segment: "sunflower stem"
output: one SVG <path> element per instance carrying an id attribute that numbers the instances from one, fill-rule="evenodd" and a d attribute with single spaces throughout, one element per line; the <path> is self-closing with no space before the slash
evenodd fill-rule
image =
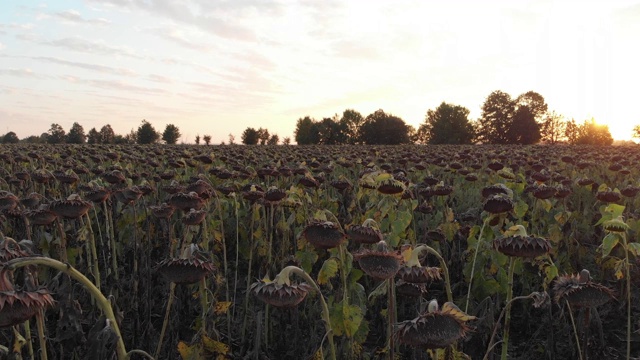
<path id="1" fill-rule="evenodd" d="M 176 284 L 172 282 L 170 284 L 169 298 L 168 299 L 167 306 L 163 323 L 160 335 L 154 356 L 154 358 L 158 358 L 161 350 L 164 337 L 167 327 L 169 321 L 170 313 L 171 308 L 173 303 Z"/>
<path id="2" fill-rule="evenodd" d="M 625 275 L 626 279 L 627 313 L 627 329 L 626 340 L 627 344 L 626 351 L 626 359 L 630 359 L 631 349 L 631 334 L 632 330 L 631 319 L 631 281 L 629 253 L 629 249 L 627 241 L 626 233 L 622 233 L 621 236 L 623 241 L 625 254 Z"/>
<path id="3" fill-rule="evenodd" d="M 419 251 L 425 250 L 429 253 L 433 255 L 438 259 L 443 271 L 445 279 L 445 286 L 447 294 L 447 301 L 453 303 L 453 298 L 450 279 L 449 271 L 446 262 L 439 252 L 433 248 L 429 246 L 425 245 L 419 245 L 414 251 L 418 250 Z"/>
<path id="4" fill-rule="evenodd" d="M 505 307 L 505 321 L 503 333 L 503 342 L 502 347 L 501 360 L 507 360 L 509 340 L 509 332 L 511 316 L 511 309 L 513 294 L 513 288 L 515 264 L 515 257 L 509 257 L 508 280 L 508 285 L 506 302 Z"/>
<path id="5" fill-rule="evenodd" d="M 290 273 L 299 276 L 308 283 L 318 292 L 320 300 L 322 307 L 323 313 L 322 317 L 325 324 L 326 333 L 328 337 L 331 353 L 331 359 L 336 360 L 336 351 L 333 336 L 333 331 L 331 326 L 329 308 L 319 287 L 312 277 L 308 274 L 302 269 L 295 266 L 288 266 L 283 269 L 280 273 Z"/>
<path id="6" fill-rule="evenodd" d="M 574 332 L 575 339 L 578 352 L 580 360 L 583 360 L 583 357 L 579 339 L 577 327 L 573 316 L 573 312 L 570 305 L 569 301 L 565 299 L 566 305 L 567 305 L 570 318 Z"/>
<path id="7" fill-rule="evenodd" d="M 489 219 L 485 219 L 479 233 L 477 241 L 473 259 L 471 267 L 471 272 L 469 280 L 468 289 L 466 299 L 465 309 L 465 313 L 468 313 L 468 308 L 470 299 L 473 280 L 475 272 L 475 267 L 478 253 L 485 227 Z"/>
<path id="8" fill-rule="evenodd" d="M 32 265 L 41 265 L 49 267 L 62 272 L 79 282 L 90 294 L 95 301 L 97 306 L 101 309 L 107 319 L 109 319 L 117 336 L 116 351 L 119 360 L 124 360 L 127 354 L 123 339 L 113 310 L 109 301 L 93 283 L 85 276 L 72 266 L 61 262 L 57 260 L 45 257 L 24 257 L 15 259 L 8 261 L 3 265 L 9 269 L 15 269 L 21 267 Z"/>

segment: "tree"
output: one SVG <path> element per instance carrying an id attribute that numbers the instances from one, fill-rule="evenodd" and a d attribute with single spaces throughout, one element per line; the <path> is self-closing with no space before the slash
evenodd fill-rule
<path id="1" fill-rule="evenodd" d="M 277 145 L 279 141 L 279 136 L 277 134 L 273 134 L 269 139 L 267 142 L 267 145 Z"/>
<path id="2" fill-rule="evenodd" d="M 480 141 L 484 143 L 503 144 L 532 144 L 540 141 L 541 137 L 540 129 L 541 125 L 539 123 L 546 112 L 548 107 L 543 97 L 538 93 L 531 91 L 522 94 L 513 101 L 510 95 L 498 90 L 491 93 L 485 101 L 482 107 L 482 115 L 478 122 L 478 137 Z"/>
<path id="3" fill-rule="evenodd" d="M 482 143 L 501 144 L 508 144 L 508 140 L 507 133 L 511 125 L 512 115 L 514 112 L 514 104 L 510 95 L 502 91 L 496 90 L 489 95 L 482 106 L 482 113 L 478 123 L 478 138 Z"/>
<path id="4" fill-rule="evenodd" d="M 554 111 L 550 112 L 547 112 L 542 122 L 541 131 L 542 140 L 547 142 L 550 144 L 555 144 L 564 138 L 565 131 L 567 123 L 563 118 L 563 116 L 556 113 Z"/>
<path id="5" fill-rule="evenodd" d="M 231 145 L 235 145 L 235 136 L 231 133 L 229 133 L 228 136 L 228 144 Z"/>
<path id="6" fill-rule="evenodd" d="M 511 124 L 507 133 L 508 143 L 511 144 L 534 144 L 540 141 L 541 137 L 540 126 L 535 120 L 532 110 L 526 106 L 516 108 L 514 115 L 513 115 Z"/>
<path id="7" fill-rule="evenodd" d="M 341 126 L 346 128 L 345 132 L 347 137 L 347 144 L 358 144 L 361 142 L 360 137 L 360 128 L 364 121 L 364 117 L 360 113 L 352 109 L 348 109 L 343 112 L 342 118 L 340 120 Z"/>
<path id="8" fill-rule="evenodd" d="M 533 144 L 538 142 L 542 139 L 540 128 L 542 119 L 548 107 L 543 97 L 539 94 L 533 91 L 529 91 L 517 97 L 514 103 L 514 112 L 512 117 L 512 121 L 507 134 L 509 143 L 514 144 Z"/>
<path id="9" fill-rule="evenodd" d="M 105 144 L 110 144 L 114 143 L 115 139 L 115 133 L 111 126 L 108 124 L 103 126 L 100 130 L 100 136 L 101 140 L 100 143 Z"/>
<path id="10" fill-rule="evenodd" d="M 582 124 L 578 125 L 573 119 L 567 123 L 565 133 L 570 144 L 585 145 L 601 145 L 599 146 L 610 145 L 614 142 L 609 130 L 608 125 L 598 124 L 593 118 L 589 120 L 585 120 Z"/>
<path id="11" fill-rule="evenodd" d="M 136 135 L 136 142 L 139 144 L 150 144 L 155 143 L 160 139 L 160 135 L 150 123 L 145 120 L 143 120 L 141 124 L 138 128 Z"/>
<path id="12" fill-rule="evenodd" d="M 290 145 L 291 139 L 290 137 L 285 137 L 284 139 L 283 137 L 282 144 L 285 145 Z"/>
<path id="13" fill-rule="evenodd" d="M 209 135 L 204 135 L 203 138 L 203 140 L 207 146 L 210 145 L 211 140 L 211 136 Z"/>
<path id="14" fill-rule="evenodd" d="M 46 139 L 47 143 L 52 144 L 57 144 L 64 143 L 65 139 L 65 134 L 66 134 L 64 130 L 59 124 L 53 123 L 47 134 Z"/>
<path id="15" fill-rule="evenodd" d="M 102 139 L 99 132 L 97 131 L 95 127 L 90 129 L 87 135 L 87 143 L 90 144 L 98 144 L 102 143 Z"/>
<path id="16" fill-rule="evenodd" d="M 201 144 L 200 143 L 201 138 L 199 134 L 197 136 L 196 134 L 195 140 L 195 144 L 197 145 Z"/>
<path id="17" fill-rule="evenodd" d="M 471 144 L 474 137 L 474 130 L 473 126 L 468 118 L 470 111 L 462 106 L 448 104 L 443 102 L 434 110 L 428 110 L 424 123 L 420 125 L 415 137 L 420 141 L 432 144 Z"/>
<path id="18" fill-rule="evenodd" d="M 265 145 L 268 141 L 270 137 L 269 131 L 260 127 L 257 131 L 258 138 L 260 145 Z"/>
<path id="19" fill-rule="evenodd" d="M 318 126 L 316 121 L 312 119 L 308 116 L 297 119 L 296 128 L 294 132 L 294 137 L 298 145 L 318 144 L 320 139 L 319 130 Z"/>
<path id="20" fill-rule="evenodd" d="M 3 144 L 14 144 L 19 142 L 20 140 L 15 132 L 11 131 L 10 131 L 0 138 L 1 140 L 0 142 Z"/>
<path id="21" fill-rule="evenodd" d="M 333 118 L 324 118 L 323 120 L 316 124 L 318 129 L 319 137 L 319 143 L 329 145 L 344 144 L 348 142 L 348 137 L 347 133 L 348 129 L 347 124 L 338 120 L 337 115 Z"/>
<path id="22" fill-rule="evenodd" d="M 167 124 L 164 131 L 162 135 L 162 140 L 167 144 L 172 144 L 170 145 L 176 144 L 178 139 L 180 138 L 181 134 L 178 127 L 172 124 Z"/>
<path id="23" fill-rule="evenodd" d="M 388 144 L 392 145 L 399 144 L 406 144 L 411 143 L 410 134 L 410 127 L 400 118 L 386 113 L 380 109 L 366 117 L 364 122 L 360 128 L 361 140 L 366 144 Z"/>
<path id="24" fill-rule="evenodd" d="M 636 125 L 635 127 L 634 125 L 632 137 L 635 138 L 640 138 L 640 125 Z"/>
<path id="25" fill-rule="evenodd" d="M 66 136 L 66 142 L 70 144 L 82 144 L 86 142 L 86 136 L 83 127 L 79 124 L 80 123 L 74 122 L 67 135 Z"/>
<path id="26" fill-rule="evenodd" d="M 243 144 L 248 145 L 256 145 L 260 139 L 258 130 L 257 130 L 253 128 L 249 127 L 244 130 L 244 131 L 241 136 L 241 140 Z"/>

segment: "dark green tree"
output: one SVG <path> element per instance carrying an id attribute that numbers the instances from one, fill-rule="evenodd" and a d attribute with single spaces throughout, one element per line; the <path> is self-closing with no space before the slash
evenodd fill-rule
<path id="1" fill-rule="evenodd" d="M 108 123 L 101 128 L 99 133 L 101 138 L 100 143 L 105 144 L 110 144 L 114 143 L 115 137 L 115 133 L 111 126 Z"/>
<path id="2" fill-rule="evenodd" d="M 151 124 L 147 120 L 143 120 L 141 124 L 138 128 L 135 136 L 137 144 L 151 144 L 155 143 L 160 139 L 160 135 Z"/>
<path id="3" fill-rule="evenodd" d="M 319 128 L 317 122 L 308 116 L 298 119 L 296 124 L 296 128 L 294 132 L 294 137 L 298 145 L 318 144 L 320 140 Z"/>
<path id="4" fill-rule="evenodd" d="M 203 138 L 203 140 L 207 146 L 210 145 L 211 139 L 212 139 L 210 135 L 204 135 Z"/>
<path id="5" fill-rule="evenodd" d="M 257 130 L 258 136 L 258 140 L 261 146 L 267 144 L 268 140 L 270 139 L 270 135 L 268 130 L 261 127 Z"/>
<path id="6" fill-rule="evenodd" d="M 75 122 L 74 122 L 68 133 L 66 135 L 66 143 L 73 144 L 82 144 L 86 142 L 86 136 L 83 128 L 79 123 Z"/>
<path id="7" fill-rule="evenodd" d="M 316 124 L 318 129 L 319 137 L 319 143 L 327 145 L 346 144 L 348 140 L 348 136 L 347 133 L 348 129 L 346 123 L 339 121 L 337 117 L 331 118 L 325 118 L 321 121 Z"/>
<path id="8" fill-rule="evenodd" d="M 360 138 L 360 128 L 364 121 L 364 117 L 360 113 L 352 109 L 348 109 L 343 112 L 342 118 L 340 120 L 340 125 L 346 129 L 347 143 L 350 144 L 357 144 L 361 143 Z"/>
<path id="9" fill-rule="evenodd" d="M 14 144 L 19 142 L 20 140 L 15 132 L 11 131 L 8 132 L 0 138 L 1 139 L 0 142 L 3 144 Z"/>
<path id="10" fill-rule="evenodd" d="M 260 139 L 260 135 L 258 131 L 254 128 L 250 127 L 247 127 L 243 132 L 241 136 L 241 140 L 243 144 L 248 145 L 257 145 Z"/>
<path id="11" fill-rule="evenodd" d="M 162 140 L 167 144 L 172 144 L 170 145 L 176 144 L 178 139 L 180 138 L 181 134 L 178 127 L 172 124 L 167 124 L 164 131 L 162 135 Z"/>
<path id="12" fill-rule="evenodd" d="M 51 127 L 47 133 L 46 139 L 47 143 L 52 144 L 60 144 L 65 142 L 65 137 L 66 133 L 62 127 L 58 124 L 54 123 L 51 126 Z"/>
<path id="13" fill-rule="evenodd" d="M 277 145 L 279 142 L 279 136 L 276 134 L 272 134 L 267 142 L 267 145 Z"/>
<path id="14" fill-rule="evenodd" d="M 87 143 L 90 144 L 101 144 L 102 140 L 100 134 L 96 129 L 95 127 L 90 129 L 87 135 Z"/>
<path id="15" fill-rule="evenodd" d="M 542 138 L 541 128 L 544 116 L 547 112 L 548 107 L 543 97 L 539 94 L 533 91 L 529 91 L 517 97 L 514 104 L 514 111 L 510 128 L 507 135 L 511 144 L 533 144 L 539 142 Z"/>
<path id="16" fill-rule="evenodd" d="M 491 93 L 485 101 L 482 107 L 482 113 L 478 123 L 478 140 L 483 143 L 500 144 L 509 144 L 509 139 L 507 134 L 512 122 L 512 118 L 515 108 L 514 103 L 510 95 L 504 92 L 498 90 Z"/>
<path id="17" fill-rule="evenodd" d="M 409 126 L 400 118 L 386 113 L 380 109 L 366 117 L 364 122 L 360 128 L 361 140 L 366 144 L 387 144 L 391 145 L 400 144 L 406 144 L 411 143 L 410 132 L 411 134 L 411 127 Z"/>
<path id="18" fill-rule="evenodd" d="M 428 110 L 426 116 L 425 121 L 418 129 L 416 137 L 422 142 L 433 144 L 471 144 L 474 138 L 474 129 L 472 124 L 468 118 L 470 111 L 464 107 L 458 105 L 448 104 L 443 102 L 434 110 Z"/>

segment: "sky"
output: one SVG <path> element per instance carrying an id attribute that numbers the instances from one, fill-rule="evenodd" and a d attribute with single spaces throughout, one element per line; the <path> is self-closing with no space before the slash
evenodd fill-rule
<path id="1" fill-rule="evenodd" d="M 21 138 L 46 132 L 55 122 L 67 130 L 77 121 L 87 131 L 110 123 L 116 133 L 127 134 L 145 119 L 161 132 L 168 123 L 178 126 L 182 134 L 180 142 L 193 143 L 196 135 L 212 135 L 212 144 L 228 140 L 228 134 L 234 134 L 237 143 L 246 127 L 267 128 L 271 134 L 292 138 L 297 119 L 307 116 L 320 120 L 353 109 L 366 116 L 380 109 L 416 127 L 425 121 L 426 112 L 444 102 L 468 108 L 472 120 L 480 117 L 482 105 L 490 93 L 498 89 L 514 97 L 532 90 L 542 95 L 552 111 L 579 122 L 593 118 L 599 123 L 608 124 L 614 139 L 630 139 L 633 126 L 640 123 L 637 88 L 640 83 L 640 0 L 433 1 L 429 0 L 302 0 L 298 1 L 240 0 L 0 0 L 0 135 L 12 130 Z"/>

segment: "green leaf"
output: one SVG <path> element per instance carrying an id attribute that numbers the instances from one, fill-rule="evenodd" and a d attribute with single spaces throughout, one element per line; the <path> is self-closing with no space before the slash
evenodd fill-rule
<path id="1" fill-rule="evenodd" d="M 557 266 L 553 263 L 551 265 L 547 266 L 544 268 L 545 274 L 545 285 L 548 286 L 558 275 L 558 270 Z"/>
<path id="2" fill-rule="evenodd" d="M 603 258 L 609 255 L 613 248 L 617 245 L 619 241 L 619 237 L 618 235 L 614 233 L 609 233 L 611 234 L 606 235 L 602 243 L 602 256 Z"/>
<path id="3" fill-rule="evenodd" d="M 335 258 L 329 258 L 324 262 L 322 267 L 318 274 L 317 280 L 318 284 L 324 284 L 328 283 L 330 279 L 336 276 L 338 271 L 338 264 Z"/>
<path id="4" fill-rule="evenodd" d="M 362 310 L 359 306 L 353 305 L 343 304 L 343 319 L 344 325 L 345 335 L 350 338 L 354 336 L 358 329 L 364 317 Z"/>
<path id="5" fill-rule="evenodd" d="M 628 251 L 629 251 L 635 256 L 640 256 L 640 243 L 636 243 L 635 242 L 631 243 L 628 243 Z"/>
<path id="6" fill-rule="evenodd" d="M 525 215 L 529 208 L 528 204 L 522 200 L 519 200 L 515 205 L 514 210 L 513 210 L 516 217 L 516 218 L 520 219 L 521 218 Z"/>
<path id="7" fill-rule="evenodd" d="M 318 254 L 310 248 L 309 250 L 305 251 L 297 251 L 295 257 L 298 261 L 299 260 L 302 268 L 305 272 L 310 273 L 312 269 L 313 265 L 314 265 L 318 258 Z"/>

